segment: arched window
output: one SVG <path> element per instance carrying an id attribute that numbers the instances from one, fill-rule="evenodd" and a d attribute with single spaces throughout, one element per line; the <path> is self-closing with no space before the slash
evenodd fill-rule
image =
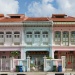
<path id="1" fill-rule="evenodd" d="M 37 31 L 36 33 L 35 31 L 35 34 L 39 34 L 41 33 Z"/>
<path id="2" fill-rule="evenodd" d="M 31 31 L 27 31 L 26 34 L 26 41 L 27 45 L 32 45 L 32 32 Z"/>
<path id="3" fill-rule="evenodd" d="M 12 34 L 12 32 L 6 32 L 6 34 Z"/>
<path id="4" fill-rule="evenodd" d="M 48 38 L 48 33 L 49 32 L 45 31 L 43 33 L 42 31 L 43 37 L 44 38 Z"/>
<path id="5" fill-rule="evenodd" d="M 4 36 L 4 32 L 0 32 L 0 38 L 3 38 Z"/>
<path id="6" fill-rule="evenodd" d="M 6 38 L 11 38 L 12 34 L 12 32 L 6 32 Z"/>
<path id="7" fill-rule="evenodd" d="M 68 46 L 69 44 L 69 32 L 68 31 L 64 31 L 63 34 L 63 41 L 62 39 L 63 45 L 64 45 Z"/>
<path id="8" fill-rule="evenodd" d="M 20 32 L 19 31 L 15 31 L 14 34 L 14 38 L 19 38 L 20 36 Z"/>
<path id="9" fill-rule="evenodd" d="M 48 45 L 49 41 L 48 35 L 48 31 L 43 31 L 42 34 L 42 39 L 43 45 Z"/>
<path id="10" fill-rule="evenodd" d="M 26 37 L 28 38 L 32 38 L 32 32 L 28 31 L 30 32 L 26 32 Z"/>
<path id="11" fill-rule="evenodd" d="M 55 43 L 56 45 L 60 45 L 61 43 L 61 32 L 59 31 L 55 31 L 55 38 L 54 36 Z"/>
<path id="12" fill-rule="evenodd" d="M 40 33 L 41 32 L 37 31 L 33 34 L 35 34 L 35 38 L 40 38 Z"/>
<path id="13" fill-rule="evenodd" d="M 75 45 L 75 31 L 72 31 L 71 34 L 71 44 L 74 45 Z"/>
<path id="14" fill-rule="evenodd" d="M 19 34 L 21 33 L 17 31 L 15 32 L 13 33 L 15 34 Z"/>

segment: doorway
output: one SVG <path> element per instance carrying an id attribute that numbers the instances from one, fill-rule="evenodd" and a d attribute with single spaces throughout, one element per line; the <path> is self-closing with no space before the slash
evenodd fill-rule
<path id="1" fill-rule="evenodd" d="M 54 58 L 59 59 L 61 59 L 61 56 L 65 56 L 66 57 L 65 62 L 65 68 L 72 69 L 75 63 L 74 51 L 55 51 L 54 56 Z"/>
<path id="2" fill-rule="evenodd" d="M 29 51 L 25 54 L 28 56 L 30 56 L 31 65 L 36 67 L 34 68 L 36 72 L 37 71 L 43 71 L 44 65 L 44 58 L 42 57 L 50 55 L 49 54 L 49 52 L 47 51 Z"/>

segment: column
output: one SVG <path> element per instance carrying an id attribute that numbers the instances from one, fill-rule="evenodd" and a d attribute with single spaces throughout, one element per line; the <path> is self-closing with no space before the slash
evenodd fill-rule
<path id="1" fill-rule="evenodd" d="M 32 32 L 32 45 L 34 45 L 34 29 Z"/>
<path id="2" fill-rule="evenodd" d="M 43 39 L 42 35 L 42 31 L 41 29 L 40 36 L 40 45 L 42 45 L 43 44 L 42 39 Z"/>
<path id="3" fill-rule="evenodd" d="M 71 31 L 69 31 L 69 47 L 71 44 Z"/>
<path id="4" fill-rule="evenodd" d="M 65 56 L 61 56 L 62 62 L 62 72 L 66 71 L 65 70 Z"/>
<path id="5" fill-rule="evenodd" d="M 49 31 L 48 32 L 48 36 L 49 34 L 48 39 L 49 41 L 48 42 L 51 47 L 52 47 L 53 40 L 52 33 L 54 32 L 51 31 L 51 27 Z"/>
<path id="6" fill-rule="evenodd" d="M 12 30 L 12 45 L 14 45 L 14 32 Z"/>
<path id="7" fill-rule="evenodd" d="M 50 47 L 49 53 L 49 57 L 52 57 L 52 48 Z"/>
<path id="8" fill-rule="evenodd" d="M 13 58 L 10 58 L 10 71 L 13 71 L 14 67 L 13 69 Z"/>
<path id="9" fill-rule="evenodd" d="M 63 44 L 62 45 L 63 38 L 63 34 L 61 30 L 61 47 Z"/>
<path id="10" fill-rule="evenodd" d="M 46 58 L 48 57 L 44 56 L 43 59 L 44 57 L 44 71 L 46 71 Z"/>
<path id="11" fill-rule="evenodd" d="M 50 38 L 51 42 L 52 47 L 54 44 L 54 33 L 53 26 L 53 22 L 52 20 L 52 25 L 50 29 L 51 39 Z"/>
<path id="12" fill-rule="evenodd" d="M 6 39 L 6 31 L 4 29 L 4 46 L 6 44 L 5 39 L 6 41 L 5 37 Z"/>
<path id="13" fill-rule="evenodd" d="M 0 59 L 1 63 L 0 65 L 1 67 L 1 72 L 2 70 L 2 58 Z"/>
<path id="14" fill-rule="evenodd" d="M 25 39 L 24 41 L 25 36 L 24 29 L 22 29 L 22 34 L 21 38 L 22 42 L 21 42 L 23 46 L 25 43 Z"/>
<path id="15" fill-rule="evenodd" d="M 26 59 L 26 51 L 24 51 L 23 47 L 21 50 L 21 59 Z"/>
<path id="16" fill-rule="evenodd" d="M 50 38 L 51 42 L 51 45 L 54 46 L 54 31 L 51 31 L 51 40 Z"/>
<path id="17" fill-rule="evenodd" d="M 12 69 L 16 68 L 15 67 L 14 60 L 15 62 L 14 57 L 10 58 L 12 59 Z"/>
<path id="18" fill-rule="evenodd" d="M 30 71 L 30 57 L 28 55 L 27 60 L 27 72 Z"/>
<path id="19" fill-rule="evenodd" d="M 56 51 L 52 50 L 52 57 L 54 60 L 54 52 Z"/>

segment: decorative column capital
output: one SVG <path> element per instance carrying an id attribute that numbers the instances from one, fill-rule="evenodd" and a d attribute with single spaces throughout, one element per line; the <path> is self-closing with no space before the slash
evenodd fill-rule
<path id="1" fill-rule="evenodd" d="M 27 59 L 30 59 L 29 55 L 28 54 Z"/>
<path id="2" fill-rule="evenodd" d="M 45 56 L 42 58 L 46 59 L 48 57 Z"/>

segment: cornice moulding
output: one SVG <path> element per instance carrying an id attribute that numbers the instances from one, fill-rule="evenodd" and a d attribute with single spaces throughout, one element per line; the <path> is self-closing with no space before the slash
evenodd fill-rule
<path id="1" fill-rule="evenodd" d="M 1 25 L 3 26 L 7 25 L 5 26 L 10 25 L 23 25 L 23 23 L 21 22 L 3 22 L 5 23 L 1 22 L 0 23 L 0 27 Z"/>

